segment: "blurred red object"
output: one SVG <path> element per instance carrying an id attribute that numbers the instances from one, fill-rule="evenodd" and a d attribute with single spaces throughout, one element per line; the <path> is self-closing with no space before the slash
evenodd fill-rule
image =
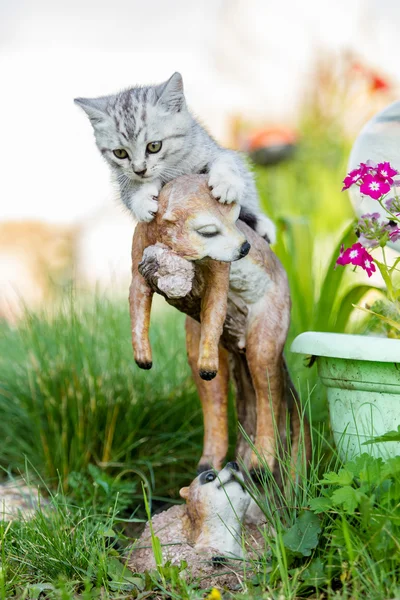
<path id="1" fill-rule="evenodd" d="M 295 151 L 297 142 L 297 136 L 293 129 L 281 126 L 276 126 L 272 127 L 266 127 L 259 129 L 249 134 L 244 138 L 243 149 L 248 152 L 253 162 L 263 166 L 275 165 L 292 157 Z"/>
<path id="2" fill-rule="evenodd" d="M 273 146 L 295 145 L 297 141 L 297 135 L 292 129 L 285 127 L 270 127 L 257 130 L 253 133 L 249 135 L 246 141 L 246 149 L 249 151 L 254 151 L 261 148 L 265 148 Z"/>
<path id="3" fill-rule="evenodd" d="M 370 88 L 371 92 L 384 91 L 388 91 L 392 89 L 392 84 L 383 76 L 373 69 L 364 65 L 359 62 L 355 62 L 353 65 L 353 70 L 363 75 L 368 81 Z"/>

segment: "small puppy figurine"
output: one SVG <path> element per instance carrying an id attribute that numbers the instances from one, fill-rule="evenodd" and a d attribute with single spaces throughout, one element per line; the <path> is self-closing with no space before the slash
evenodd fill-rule
<path id="1" fill-rule="evenodd" d="M 188 545 L 191 551 L 209 556 L 242 557 L 241 530 L 243 520 L 251 498 L 243 484 L 243 477 L 239 470 L 237 463 L 229 463 L 218 473 L 213 470 L 205 471 L 192 481 L 191 485 L 180 490 L 181 496 L 187 503 L 175 506 L 153 517 L 152 522 L 155 535 L 160 539 L 165 560 L 177 564 L 183 559 L 182 547 L 176 547 L 172 545 Z M 151 535 L 148 523 L 142 535 L 135 545 L 130 565 L 139 570 L 139 560 L 154 560 L 151 545 Z"/>
<path id="2" fill-rule="evenodd" d="M 213 470 L 203 471 L 192 483 L 189 487 L 185 487 L 180 490 L 180 496 L 186 500 L 186 512 L 190 525 L 190 541 L 197 551 L 207 550 L 211 548 L 216 555 L 229 556 L 238 558 L 243 556 L 241 540 L 241 533 L 242 523 L 251 498 L 244 486 L 244 480 L 236 462 L 230 462 L 218 474 Z"/>
<path id="3" fill-rule="evenodd" d="M 290 295 L 285 271 L 265 240 L 243 222 L 237 221 L 240 209 L 236 204 L 225 205 L 215 202 L 207 185 L 206 175 L 182 176 L 164 186 L 159 197 L 159 209 L 153 222 L 137 224 L 132 244 L 132 283 L 130 289 L 130 305 L 133 345 L 136 362 L 141 368 L 148 369 L 153 365 L 148 333 L 153 292 L 163 294 L 168 302 L 188 315 L 186 327 L 188 356 L 203 408 L 204 420 L 204 447 L 198 470 L 221 469 L 228 447 L 227 403 L 229 378 L 229 362 L 236 385 L 238 419 L 257 449 L 253 454 L 245 439 L 239 438 L 236 456 L 241 458 L 248 468 L 258 468 L 261 455 L 273 470 L 277 448 L 277 436 L 281 437 L 279 446 L 286 445 L 287 411 L 291 418 L 291 450 L 293 458 L 297 462 L 299 434 L 299 415 L 293 401 L 294 389 L 290 381 L 283 357 L 283 350 L 288 331 L 290 315 Z"/>
<path id="4" fill-rule="evenodd" d="M 254 557 L 254 552 L 264 548 L 263 526 L 243 525 L 246 511 L 251 501 L 251 497 L 243 486 L 243 478 L 236 463 L 229 463 L 218 474 L 213 470 L 202 472 L 189 486 L 181 489 L 180 495 L 186 500 L 186 504 L 175 506 L 154 516 L 152 522 L 154 533 L 160 540 L 164 561 L 178 566 L 185 561 L 192 576 L 200 575 L 207 576 L 205 583 L 207 587 L 212 585 L 209 578 L 215 577 L 218 585 L 237 585 L 238 580 L 234 570 L 243 571 L 243 562 L 237 559 L 244 558 L 243 549 Z M 148 523 L 141 536 L 132 546 L 129 553 L 128 566 L 133 572 L 141 572 L 157 568 L 152 548 L 150 528 Z M 228 567 L 229 576 L 221 581 L 221 565 Z"/>

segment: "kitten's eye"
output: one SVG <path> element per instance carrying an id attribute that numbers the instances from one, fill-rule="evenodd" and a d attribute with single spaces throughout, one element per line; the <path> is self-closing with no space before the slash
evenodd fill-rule
<path id="1" fill-rule="evenodd" d="M 146 148 L 147 152 L 152 153 L 157 153 L 161 150 L 162 146 L 162 142 L 160 141 L 156 141 L 148 143 Z"/>
<path id="2" fill-rule="evenodd" d="M 216 476 L 212 471 L 205 476 L 205 481 L 207 482 L 211 482 L 215 480 L 216 478 Z"/>
<path id="3" fill-rule="evenodd" d="M 221 232 L 214 226 L 206 226 L 197 230 L 197 233 L 201 236 L 206 238 L 210 238 L 218 236 Z"/>
<path id="4" fill-rule="evenodd" d="M 116 157 L 120 159 L 124 159 L 128 158 L 128 153 L 123 149 L 117 149 L 113 151 L 113 153 Z"/>

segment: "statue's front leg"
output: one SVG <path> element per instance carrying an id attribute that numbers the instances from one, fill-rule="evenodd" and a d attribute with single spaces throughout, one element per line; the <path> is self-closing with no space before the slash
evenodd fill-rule
<path id="1" fill-rule="evenodd" d="M 203 410 L 204 433 L 203 450 L 198 466 L 198 473 L 213 468 L 217 470 L 221 469 L 228 450 L 228 399 L 229 377 L 228 352 L 220 345 L 219 350 L 219 368 L 217 376 L 211 381 L 206 381 L 200 377 L 198 369 L 200 332 L 200 323 L 187 316 L 186 323 L 186 341 L 188 358 Z"/>
<path id="2" fill-rule="evenodd" d="M 230 264 L 211 260 L 204 267 L 205 284 L 203 296 L 201 300 L 201 311 L 200 315 L 201 327 L 201 334 L 199 348 L 198 368 L 201 379 L 212 380 L 217 374 L 219 363 L 219 345 L 226 316 L 229 285 Z"/>
<path id="3" fill-rule="evenodd" d="M 146 224 L 138 224 L 133 237 L 132 248 L 132 281 L 130 286 L 129 295 L 130 312 L 132 336 L 132 343 L 135 360 L 139 367 L 143 369 L 150 369 L 152 366 L 152 355 L 149 337 L 150 318 L 153 292 L 147 282 L 138 271 L 138 266 L 142 258 L 143 252 L 146 246 L 147 239 L 146 234 Z"/>

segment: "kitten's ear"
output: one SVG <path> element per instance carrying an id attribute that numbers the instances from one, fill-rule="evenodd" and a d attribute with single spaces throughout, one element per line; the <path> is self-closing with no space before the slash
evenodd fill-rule
<path id="1" fill-rule="evenodd" d="M 165 107 L 174 112 L 179 112 L 185 107 L 185 102 L 182 77 L 180 73 L 175 72 L 168 81 L 157 86 L 156 90 L 158 97 L 158 103 L 163 104 Z"/>
<path id="2" fill-rule="evenodd" d="M 107 116 L 106 109 L 108 101 L 107 97 L 91 98 L 75 98 L 74 102 L 84 110 L 88 116 L 93 125 L 94 125 L 105 120 Z"/>

